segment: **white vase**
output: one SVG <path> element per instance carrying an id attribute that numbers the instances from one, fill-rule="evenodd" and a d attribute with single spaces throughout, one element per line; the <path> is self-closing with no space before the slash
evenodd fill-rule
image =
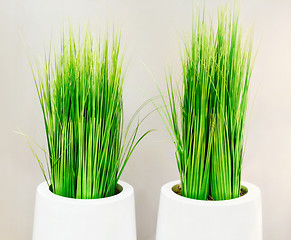
<path id="1" fill-rule="evenodd" d="M 33 240 L 120 240 L 136 240 L 136 229 L 135 214 L 134 191 L 132 186 L 125 182 L 119 180 L 118 184 L 122 187 L 122 191 L 118 194 L 110 197 L 99 199 L 75 199 L 58 196 L 50 191 L 46 182 L 40 184 L 37 189 L 35 207 L 33 234 Z"/>
<path id="2" fill-rule="evenodd" d="M 243 181 L 242 185 L 248 189 L 248 193 L 241 197 L 232 200 L 216 201 L 208 201 L 196 200 L 183 197 L 173 192 L 172 187 L 181 182 L 179 181 L 174 181 L 164 185 L 161 190 L 156 236 L 156 240 L 209 240 L 213 239 L 218 240 L 262 240 L 262 223 L 261 196 L 260 189 L 254 185 Z"/>

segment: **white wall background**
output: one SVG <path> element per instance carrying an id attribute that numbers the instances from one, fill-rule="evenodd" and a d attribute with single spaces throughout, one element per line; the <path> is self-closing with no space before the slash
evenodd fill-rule
<path id="1" fill-rule="evenodd" d="M 177 76 L 180 70 L 179 43 L 181 36 L 190 31 L 193 0 L 149 0 L 145 1 L 133 0 L 49 0 L 0 0 L 0 152 L 0 239 L 19 240 L 31 240 L 35 188 L 43 179 L 39 167 L 23 137 L 12 132 L 18 128 L 41 144 L 45 144 L 42 116 L 27 56 L 41 56 L 44 52 L 44 47 L 48 48 L 51 38 L 55 39 L 60 34 L 60 26 L 70 18 L 72 25 L 77 27 L 80 18 L 82 23 L 89 20 L 93 31 L 97 35 L 104 26 L 114 18 L 115 22 L 123 26 L 123 39 L 127 46 L 126 57 L 128 64 L 127 81 L 125 89 L 125 115 L 129 116 L 149 97 L 158 95 L 151 73 L 163 90 L 165 87 L 165 71 L 169 65 L 173 65 L 173 71 Z M 291 240 L 291 186 L 290 182 L 291 160 L 291 2 L 287 0 L 243 0 L 241 4 L 241 18 L 243 26 L 247 29 L 254 25 L 255 35 L 255 46 L 258 52 L 252 79 L 248 127 L 248 138 L 244 166 L 243 178 L 258 185 L 262 189 L 263 201 L 263 222 L 264 240 Z M 138 240 L 154 240 L 160 186 L 169 181 L 178 178 L 174 155 L 174 147 L 157 114 L 152 116 L 143 124 L 143 129 L 155 128 L 160 130 L 147 137 L 136 151 L 127 166 L 122 178 L 134 186 L 136 197 Z M 205 0 L 207 12 L 215 16 L 217 6 L 226 2 Z"/>

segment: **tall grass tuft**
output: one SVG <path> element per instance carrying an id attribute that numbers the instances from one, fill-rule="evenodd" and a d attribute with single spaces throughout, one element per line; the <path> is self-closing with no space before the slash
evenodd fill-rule
<path id="1" fill-rule="evenodd" d="M 176 159 L 180 175 L 182 195 L 188 198 L 206 200 L 210 197 L 216 200 L 225 200 L 239 197 L 241 188 L 241 169 L 244 152 L 244 128 L 247 106 L 249 83 L 252 70 L 252 47 L 250 39 L 243 43 L 241 31 L 238 22 L 238 14 L 228 15 L 226 9 L 221 9 L 219 13 L 217 30 L 215 31 L 212 25 L 207 22 L 204 12 L 193 21 L 191 40 L 185 43 L 185 51 L 182 57 L 183 80 L 182 89 L 177 89 L 170 73 L 168 84 L 169 108 L 165 108 L 161 113 L 170 133 L 176 147 Z"/>
<path id="2" fill-rule="evenodd" d="M 218 28 L 216 33 L 214 58 L 217 70 L 213 81 L 216 94 L 216 100 L 214 104 L 214 113 L 216 117 L 216 125 L 213 144 L 213 148 L 211 170 L 211 196 L 216 200 L 224 200 L 236 198 L 240 196 L 241 186 L 241 168 L 243 160 L 245 142 L 244 133 L 244 129 L 247 107 L 249 84 L 253 66 L 252 55 L 252 43 L 250 37 L 243 45 L 241 30 L 238 23 L 238 15 L 233 14 L 232 19 L 227 15 L 225 11 L 220 11 L 218 18 Z"/>
<path id="3" fill-rule="evenodd" d="M 133 133 L 129 135 L 129 127 L 134 122 L 132 118 L 125 130 L 123 124 L 123 84 L 124 78 L 122 57 L 120 55 L 120 35 L 113 30 L 112 38 L 108 38 L 108 33 L 97 42 L 93 41 L 89 28 L 82 40 L 80 34 L 76 40 L 71 27 L 67 37 L 63 29 L 60 51 L 54 53 L 54 60 L 51 60 L 50 53 L 45 59 L 43 68 L 38 67 L 37 73 L 34 77 L 44 120 L 48 149 L 48 158 L 49 172 L 46 178 L 50 183 L 52 192 L 61 196 L 80 199 L 91 199 L 108 197 L 116 194 L 116 185 L 128 160 L 136 146 L 149 132 L 144 133 L 139 139 L 137 136 L 139 124 L 134 128 Z M 41 168 L 45 173 L 42 163 Z"/>

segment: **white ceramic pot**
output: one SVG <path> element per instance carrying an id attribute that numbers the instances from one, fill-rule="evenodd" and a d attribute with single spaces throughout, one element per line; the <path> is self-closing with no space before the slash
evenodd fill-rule
<path id="1" fill-rule="evenodd" d="M 261 196 L 260 189 L 254 185 L 246 182 L 241 183 L 248 189 L 248 193 L 241 197 L 236 199 L 221 201 L 208 201 L 196 200 L 183 197 L 173 192 L 172 187 L 181 181 L 174 181 L 164 185 L 161 190 L 156 236 L 156 240 L 209 240 L 213 239 L 218 240 L 262 240 L 262 224 L 261 201 Z"/>
<path id="2" fill-rule="evenodd" d="M 122 187 L 122 191 L 118 194 L 111 197 L 100 199 L 75 199 L 58 196 L 50 191 L 46 182 L 40 184 L 37 189 L 35 207 L 33 234 L 33 240 L 120 240 L 136 240 L 136 229 L 135 214 L 134 191 L 132 186 L 125 182 L 119 180 L 118 184 Z"/>

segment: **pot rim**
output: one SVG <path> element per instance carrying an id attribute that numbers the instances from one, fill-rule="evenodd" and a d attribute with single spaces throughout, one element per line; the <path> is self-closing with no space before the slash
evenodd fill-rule
<path id="1" fill-rule="evenodd" d="M 248 192 L 243 196 L 238 198 L 227 200 L 220 200 L 214 201 L 200 200 L 187 198 L 182 196 L 175 193 L 172 189 L 173 186 L 180 183 L 180 180 L 176 180 L 167 183 L 161 187 L 161 193 L 172 200 L 185 204 L 191 204 L 205 206 L 224 206 L 235 205 L 252 201 L 260 197 L 260 189 L 255 185 L 245 181 L 241 181 L 241 185 L 245 186 L 248 190 Z"/>
<path id="2" fill-rule="evenodd" d="M 103 198 L 95 199 L 78 199 L 65 197 L 55 194 L 49 190 L 49 187 L 46 181 L 43 182 L 38 185 L 37 190 L 37 194 L 38 194 L 43 197 L 50 201 L 53 201 L 63 203 L 82 205 L 88 205 L 105 204 L 117 202 L 125 199 L 131 196 L 134 192 L 133 187 L 129 184 L 123 181 L 119 180 L 118 183 L 122 188 L 121 192 L 113 196 Z"/>

